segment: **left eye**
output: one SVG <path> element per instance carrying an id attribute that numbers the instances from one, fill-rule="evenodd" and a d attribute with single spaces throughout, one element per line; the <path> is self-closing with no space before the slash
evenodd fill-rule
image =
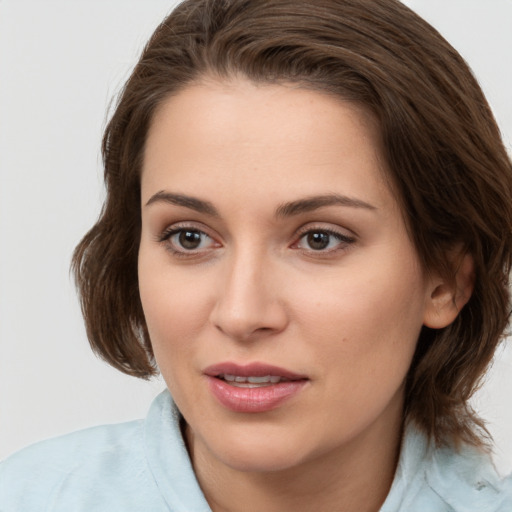
<path id="1" fill-rule="evenodd" d="M 193 229 L 177 229 L 168 234 L 166 238 L 175 249 L 179 251 L 194 251 L 207 248 L 213 243 L 213 239 L 205 233 L 201 231 Z"/>
<path id="2" fill-rule="evenodd" d="M 346 245 L 354 241 L 353 239 L 342 234 L 324 230 L 313 230 L 306 233 L 302 236 L 297 244 L 298 248 L 316 251 L 324 251 L 336 248 L 338 246 L 344 244 Z"/>

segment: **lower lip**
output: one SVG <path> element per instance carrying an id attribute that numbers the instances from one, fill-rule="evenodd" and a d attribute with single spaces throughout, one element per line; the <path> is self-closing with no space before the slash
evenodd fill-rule
<path id="1" fill-rule="evenodd" d="M 237 387 L 229 384 L 225 381 L 215 377 L 207 376 L 209 388 L 213 394 L 222 405 L 235 412 L 244 413 L 258 413 L 270 411 L 277 408 L 294 396 L 303 388 L 307 380 L 288 381 L 254 388 Z"/>

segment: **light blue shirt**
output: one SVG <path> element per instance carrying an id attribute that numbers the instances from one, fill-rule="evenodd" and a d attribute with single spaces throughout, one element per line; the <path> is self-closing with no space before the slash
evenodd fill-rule
<path id="1" fill-rule="evenodd" d="M 92 428 L 36 444 L 15 454 L 0 464 L 0 512 L 211 512 L 196 480 L 179 427 L 179 414 L 168 392 L 164 391 L 154 401 L 145 420 Z M 381 512 L 512 512 L 512 478 L 500 480 L 488 458 L 470 449 L 457 453 L 449 449 L 434 450 L 418 432 L 409 427 L 404 439 L 395 479 Z"/>

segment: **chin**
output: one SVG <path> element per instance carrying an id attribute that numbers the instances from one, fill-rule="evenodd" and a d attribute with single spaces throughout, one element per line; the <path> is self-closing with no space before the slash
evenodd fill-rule
<path id="1" fill-rule="evenodd" d="M 296 467 L 302 462 L 297 453 L 280 450 L 276 450 L 275 447 L 266 444 L 264 448 L 251 449 L 244 446 L 240 449 L 225 451 L 219 454 L 219 457 L 225 465 L 236 471 L 251 473 L 267 473 L 283 471 Z"/>
<path id="2" fill-rule="evenodd" d="M 253 425 L 254 429 L 247 428 L 242 431 L 236 429 L 231 432 L 224 430 L 221 437 L 206 439 L 209 450 L 215 458 L 227 466 L 236 471 L 261 473 L 283 471 L 297 466 L 304 462 L 307 455 L 301 447 L 307 451 L 306 443 L 292 434 L 289 430 L 282 431 L 279 427 L 277 433 L 273 428 L 269 429 L 261 426 Z"/>

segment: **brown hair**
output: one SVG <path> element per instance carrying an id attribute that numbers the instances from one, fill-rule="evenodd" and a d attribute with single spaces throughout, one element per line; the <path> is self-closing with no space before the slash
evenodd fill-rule
<path id="1" fill-rule="evenodd" d="M 474 258 L 476 279 L 473 295 L 451 326 L 438 330 L 423 328 L 407 381 L 405 416 L 438 442 L 482 444 L 483 424 L 467 403 L 488 366 L 505 329 L 509 314 L 508 284 L 512 243 L 512 168 L 492 114 L 480 88 L 460 55 L 429 25 L 397 0 L 188 0 L 180 4 L 156 29 L 122 92 L 115 111 L 105 131 L 102 147 L 107 195 L 100 218 L 74 251 L 73 265 L 90 342 L 94 350 L 118 370 L 145 379 L 156 372 L 138 290 L 137 263 L 140 229 L 140 173 L 145 140 L 153 115 L 165 98 L 204 76 L 229 77 L 237 73 L 257 82 L 292 82 L 362 104 L 376 116 L 380 126 L 390 182 L 401 205 L 410 235 L 425 269 L 453 277 L 455 271 L 446 254 L 455 246 L 462 247 Z"/>

